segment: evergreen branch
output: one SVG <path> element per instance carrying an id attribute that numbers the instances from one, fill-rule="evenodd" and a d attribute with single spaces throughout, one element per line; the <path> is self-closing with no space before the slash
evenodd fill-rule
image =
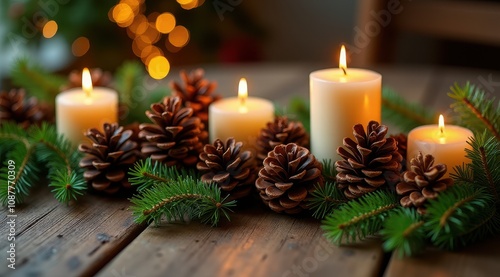
<path id="1" fill-rule="evenodd" d="M 427 211 L 425 227 L 429 231 L 429 236 L 433 244 L 442 248 L 450 249 L 454 249 L 460 246 L 466 245 L 482 237 L 498 232 L 499 223 L 496 217 L 494 216 L 496 212 L 494 198 L 483 188 L 476 188 L 471 185 L 464 184 L 454 186 L 441 193 L 438 198 L 431 200 L 427 206 Z"/>
<path id="2" fill-rule="evenodd" d="M 398 127 L 404 132 L 408 132 L 414 128 L 419 126 L 433 123 L 437 117 L 435 112 L 430 112 L 429 108 L 415 103 L 410 103 L 391 89 L 384 87 L 382 91 L 382 121 L 392 123 Z"/>
<path id="3" fill-rule="evenodd" d="M 342 204 L 347 202 L 347 200 L 342 192 L 337 187 L 336 183 L 327 181 L 324 187 L 316 187 L 315 191 L 311 195 L 308 206 L 313 212 L 312 217 L 319 219 L 323 219 L 327 215 L 333 212 L 335 208 L 339 207 Z"/>
<path id="4" fill-rule="evenodd" d="M 66 83 L 65 79 L 48 72 L 38 65 L 33 63 L 29 58 L 25 57 L 16 61 L 11 72 L 13 83 L 18 86 L 25 88 L 28 94 L 33 95 L 42 100 L 53 103 L 55 97 L 60 91 L 61 86 Z"/>
<path id="5" fill-rule="evenodd" d="M 222 198 L 220 189 L 216 185 L 210 184 L 205 184 L 188 176 L 169 182 L 168 186 L 162 183 L 156 184 L 150 188 L 142 191 L 131 199 L 133 205 L 131 208 L 137 223 L 149 222 L 154 222 L 158 225 L 163 217 L 168 221 L 183 220 L 185 216 L 191 219 L 199 219 L 204 223 L 209 223 L 213 226 L 217 225 L 222 216 L 229 220 L 229 213 L 236 203 L 235 201 L 224 202 L 226 198 Z"/>
<path id="6" fill-rule="evenodd" d="M 145 160 L 141 160 L 135 163 L 134 167 L 129 171 L 129 182 L 134 186 L 138 186 L 138 191 L 142 191 L 150 188 L 155 185 L 159 183 L 166 183 L 190 176 L 197 178 L 198 177 L 198 173 L 191 169 L 188 170 L 183 168 L 178 170 L 176 167 L 168 167 L 162 163 L 154 162 L 150 157 Z"/>
<path id="7" fill-rule="evenodd" d="M 394 194 L 386 191 L 377 191 L 365 195 L 359 199 L 348 202 L 340 207 L 341 208 L 328 216 L 323 221 L 322 229 L 326 232 L 325 236 L 333 242 L 339 245 L 344 240 L 347 242 L 352 242 L 360 239 L 364 239 L 366 236 L 374 234 L 380 230 L 384 220 L 392 210 L 399 206 Z"/>
<path id="8" fill-rule="evenodd" d="M 383 245 L 384 250 L 389 251 L 395 250 L 400 257 L 405 256 L 411 256 L 422 251 L 425 247 L 426 241 L 426 233 L 424 227 L 424 222 L 414 209 L 404 208 L 400 208 L 393 213 L 392 212 L 384 223 L 384 227 L 381 231 L 385 241 Z"/>
<path id="9" fill-rule="evenodd" d="M 337 172 L 335 167 L 334 164 L 331 159 L 326 160 L 325 158 L 322 162 L 322 174 L 326 182 L 336 182 L 336 178 Z"/>
<path id="10" fill-rule="evenodd" d="M 451 87 L 451 92 L 447 95 L 456 101 L 451 106 L 461 119 L 461 122 L 476 133 L 482 133 L 484 129 L 487 129 L 496 139 L 500 141 L 500 100 L 497 104 L 495 98 L 487 99 L 486 93 L 468 82 L 462 88 L 457 84 Z"/>
<path id="11" fill-rule="evenodd" d="M 310 134 L 310 105 L 309 100 L 296 96 L 297 97 L 292 97 L 289 101 L 288 105 L 285 107 L 275 109 L 275 114 L 278 116 L 285 116 L 291 120 L 301 122 L 305 130 Z"/>

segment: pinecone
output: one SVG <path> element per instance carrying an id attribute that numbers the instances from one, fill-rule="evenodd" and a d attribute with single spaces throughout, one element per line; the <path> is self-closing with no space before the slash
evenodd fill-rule
<path id="1" fill-rule="evenodd" d="M 255 162 L 250 151 L 245 151 L 241 152 L 243 143 L 237 142 L 232 138 L 228 138 L 225 145 L 219 138 L 212 145 L 208 144 L 204 146 L 204 152 L 199 155 L 201 161 L 197 163 L 197 169 L 206 173 L 201 176 L 201 180 L 208 183 L 212 182 L 218 185 L 223 192 L 230 194 L 230 199 L 238 199 L 247 196 L 251 191 L 256 178 L 255 166 Z"/>
<path id="2" fill-rule="evenodd" d="M 400 204 L 404 207 L 410 207 L 415 206 L 420 214 L 425 214 L 425 209 L 424 205 L 427 199 L 433 199 L 437 197 L 439 193 L 445 190 L 453 184 L 453 180 L 450 178 L 442 178 L 445 174 L 447 170 L 447 166 L 444 164 L 438 164 L 434 165 L 434 158 L 431 154 L 424 157 L 421 152 L 417 156 L 410 161 L 411 169 L 402 173 L 402 179 L 396 186 L 396 190 L 397 194 L 403 196 L 400 201 Z"/>
<path id="3" fill-rule="evenodd" d="M 112 77 L 111 73 L 107 71 L 103 71 L 102 69 L 98 68 L 89 69 L 93 86 L 110 87 L 112 82 Z M 71 88 L 82 87 L 82 71 L 78 70 L 72 70 L 68 76 L 68 82 L 60 90 L 66 90 Z"/>
<path id="4" fill-rule="evenodd" d="M 268 153 L 273 150 L 275 146 L 282 144 L 295 143 L 300 146 L 308 148 L 309 144 L 309 137 L 301 122 L 289 121 L 287 117 L 276 117 L 273 122 L 267 122 L 266 128 L 262 128 L 256 142 L 257 154 L 257 162 L 259 166 L 262 166 L 262 161 L 266 158 Z"/>
<path id="5" fill-rule="evenodd" d="M 323 186 L 324 180 L 321 173 L 322 169 L 322 165 L 309 151 L 309 150 L 294 143 L 284 145 L 282 144 L 277 146 L 271 151 L 263 162 L 264 166 L 259 172 L 255 185 L 259 192 L 261 199 L 274 211 L 279 213 L 283 212 L 291 214 L 298 213 L 307 209 L 306 201 L 308 197 L 314 190 L 316 185 Z"/>
<path id="6" fill-rule="evenodd" d="M 170 85 L 172 89 L 172 95 L 180 97 L 185 107 L 192 108 L 194 117 L 195 116 L 200 118 L 206 129 L 208 129 L 208 106 L 215 101 L 219 100 L 221 96 L 213 93 L 217 86 L 217 82 L 211 82 L 204 78 L 204 70 L 200 68 L 191 71 L 189 75 L 184 70 L 179 73 L 182 80 L 182 84 L 172 81 Z"/>
<path id="7" fill-rule="evenodd" d="M 338 147 L 337 152 L 344 160 L 337 161 L 335 165 L 338 173 L 336 177 L 339 188 L 343 190 L 345 195 L 349 199 L 357 198 L 367 193 L 372 192 L 388 183 L 383 175 L 386 173 L 393 173 L 400 174 L 402 157 L 397 150 L 397 144 L 394 138 L 385 138 L 388 129 L 385 125 L 381 125 L 375 121 L 370 121 L 365 132 L 362 124 L 354 125 L 353 132 L 356 142 L 349 138 L 344 138 L 344 147 Z"/>
<path id="8" fill-rule="evenodd" d="M 198 161 L 198 156 L 203 150 L 203 146 L 202 141 L 206 140 L 208 134 L 205 130 L 203 124 L 199 118 L 193 115 L 193 110 L 190 108 L 185 108 L 181 107 L 182 101 L 180 97 L 166 97 L 159 103 L 151 104 L 151 111 L 146 111 L 146 114 L 153 124 L 142 123 L 139 127 L 140 129 L 139 138 L 147 140 L 142 145 L 141 152 L 147 156 L 150 156 L 153 160 L 162 162 L 169 166 L 184 166 L 191 167 L 195 166 Z"/>
<path id="9" fill-rule="evenodd" d="M 13 89 L 9 92 L 0 92 L 0 124 L 5 121 L 10 121 L 18 123 L 22 128 L 26 129 L 32 125 L 40 125 L 43 121 L 53 122 L 53 113 L 51 108 L 46 103 L 39 103 L 35 97 L 31 97 L 27 99 L 24 89 L 15 90 L 17 89 Z"/>
<path id="10" fill-rule="evenodd" d="M 87 131 L 86 136 L 93 142 L 91 146 L 87 144 L 79 144 L 79 151 L 87 154 L 80 161 L 79 166 L 85 169 L 84 178 L 91 183 L 92 188 L 98 191 L 103 191 L 109 194 L 117 193 L 121 189 L 130 189 L 131 185 L 128 181 L 127 173 L 129 169 L 136 161 L 138 152 L 138 144 L 130 139 L 132 132 L 131 130 L 125 130 L 116 123 L 110 124 L 106 122 L 103 126 L 104 133 L 94 128 Z"/>
<path id="11" fill-rule="evenodd" d="M 390 135 L 390 138 L 394 138 L 395 139 L 397 143 L 398 151 L 403 158 L 404 159 L 406 158 L 407 152 L 407 137 L 405 134 L 401 133 L 400 134 L 394 135 Z"/>

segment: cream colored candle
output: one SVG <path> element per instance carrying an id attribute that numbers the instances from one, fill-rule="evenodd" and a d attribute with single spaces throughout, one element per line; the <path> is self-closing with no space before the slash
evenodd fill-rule
<path id="1" fill-rule="evenodd" d="M 341 159 L 336 152 L 338 147 L 342 145 L 344 137 L 353 137 L 353 132 L 352 127 L 356 124 L 360 123 L 366 126 L 370 120 L 381 122 L 381 82 L 382 78 L 380 74 L 372 71 L 361 69 L 351 69 L 346 67 L 345 56 L 345 50 L 342 46 L 340 64 L 339 69 L 327 69 L 315 71 L 310 74 L 310 97 L 311 151 L 319 160 L 328 159 L 335 161 Z"/>
<path id="2" fill-rule="evenodd" d="M 247 144 L 253 143 L 258 135 L 261 129 L 265 127 L 267 122 L 273 121 L 274 115 L 274 106 L 269 100 L 253 97 L 248 97 L 246 80 L 242 79 L 239 84 L 238 97 L 227 98 L 217 101 L 210 105 L 209 110 L 209 136 L 211 144 L 217 137 L 223 141 L 230 137 L 234 137 L 237 141 L 241 141 Z"/>
<path id="3" fill-rule="evenodd" d="M 409 161 L 413 158 L 420 152 L 424 155 L 429 154 L 433 155 L 435 159 L 434 164 L 441 163 L 447 165 L 447 177 L 450 173 L 454 172 L 453 167 L 460 165 L 464 163 L 469 163 L 470 159 L 466 158 L 465 148 L 470 149 L 470 147 L 467 143 L 468 138 L 473 136 L 473 133 L 468 129 L 459 126 L 449 125 L 445 125 L 443 116 L 441 114 L 439 120 L 439 125 L 426 125 L 415 128 L 408 134 L 407 157 L 407 166 L 409 169 Z"/>
<path id="4" fill-rule="evenodd" d="M 84 135 L 85 131 L 91 128 L 96 128 L 102 131 L 102 125 L 106 122 L 113 123 L 118 121 L 118 96 L 116 91 L 108 88 L 100 87 L 92 88 L 92 83 L 88 69 L 84 69 L 82 76 L 82 88 L 76 88 L 61 92 L 56 98 L 56 123 L 58 133 L 65 136 L 75 145 L 88 140 Z"/>

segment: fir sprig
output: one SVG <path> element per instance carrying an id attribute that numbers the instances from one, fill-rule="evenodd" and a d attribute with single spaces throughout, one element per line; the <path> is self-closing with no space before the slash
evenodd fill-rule
<path id="1" fill-rule="evenodd" d="M 336 182 L 336 178 L 337 172 L 335 167 L 334 164 L 331 159 L 325 159 L 322 161 L 322 165 L 323 171 L 322 169 L 322 174 L 325 180 L 329 182 Z"/>
<path id="2" fill-rule="evenodd" d="M 229 213 L 236 203 L 234 200 L 226 202 L 226 198 L 222 198 L 220 189 L 214 184 L 208 185 L 190 177 L 185 177 L 163 184 L 157 184 L 150 188 L 143 191 L 131 199 L 133 205 L 131 208 L 133 212 L 136 222 L 140 223 L 145 222 L 159 224 L 163 217 L 168 221 L 183 221 L 185 217 L 192 219 L 198 219 L 202 222 L 213 226 L 217 225 L 222 217 L 230 220 Z"/>
<path id="3" fill-rule="evenodd" d="M 498 217 L 494 203 L 493 196 L 483 188 L 478 189 L 470 185 L 460 185 L 454 186 L 441 193 L 437 199 L 431 200 L 427 206 L 427 219 L 425 224 L 430 236 L 432 243 L 439 247 L 447 249 L 453 249 L 470 243 L 478 239 L 500 231 Z"/>
<path id="4" fill-rule="evenodd" d="M 355 200 L 350 201 L 343 205 L 337 210 L 328 216 L 322 223 L 322 228 L 325 232 L 326 237 L 336 244 L 344 242 L 353 242 L 360 239 L 364 239 L 366 236 L 374 234 L 382 228 L 384 219 L 388 216 L 389 212 L 395 209 L 399 205 L 394 194 L 388 191 L 376 191 L 365 195 Z"/>
<path id="5" fill-rule="evenodd" d="M 451 106 L 457 114 L 461 120 L 461 123 L 476 133 L 482 133 L 484 129 L 488 130 L 496 139 L 500 141 L 500 99 L 498 103 L 494 96 L 489 99 L 484 91 L 467 82 L 463 87 L 456 84 L 450 88 L 451 92 L 447 94 L 456 101 Z"/>
<path id="6" fill-rule="evenodd" d="M 157 184 L 162 183 L 167 183 L 171 181 L 176 180 L 190 176 L 196 178 L 198 177 L 198 173 L 192 169 L 183 169 L 185 168 L 178 169 L 175 167 L 168 167 L 158 162 L 154 162 L 150 157 L 146 159 L 141 161 L 136 162 L 133 168 L 129 172 L 129 181 L 133 186 L 137 186 L 137 190 L 140 192 L 150 188 Z"/>
<path id="7" fill-rule="evenodd" d="M 315 191 L 311 195 L 308 206 L 313 212 L 312 217 L 319 219 L 323 219 L 326 215 L 330 214 L 337 208 L 342 204 L 348 202 L 341 190 L 337 186 L 335 182 L 329 182 L 329 181 L 325 183 L 324 187 L 317 187 Z"/>
<path id="8" fill-rule="evenodd" d="M 57 75 L 50 73 L 37 64 L 32 62 L 29 58 L 25 57 L 16 61 L 11 72 L 13 83 L 18 86 L 25 88 L 29 94 L 49 103 L 53 103 L 55 97 L 60 91 L 61 86 L 67 83 L 65 79 Z"/>
<path id="9" fill-rule="evenodd" d="M 395 125 L 404 132 L 408 132 L 414 128 L 422 125 L 431 124 L 436 122 L 437 114 L 428 108 L 416 103 L 409 102 L 391 89 L 387 88 L 383 88 L 382 93 L 382 122 L 389 122 Z"/>
<path id="10" fill-rule="evenodd" d="M 47 170 L 49 183 L 54 188 L 52 191 L 58 201 L 66 203 L 72 199 L 75 199 L 86 190 L 86 184 L 78 168 L 79 153 L 73 148 L 69 142 L 62 137 L 58 136 L 54 126 L 44 124 L 40 127 L 34 126 L 25 131 L 19 126 L 12 123 L 3 123 L 0 129 L 0 149 L 2 153 L 5 153 L 6 161 L 10 160 L 14 161 L 16 176 L 13 181 L 16 201 L 18 203 L 22 203 L 33 185 L 38 183 L 41 178 L 41 173 Z M 9 189 L 7 180 L 9 179 L 6 163 L 5 163 L 0 172 L 0 202 L 4 204 L 8 203 Z"/>
<path id="11" fill-rule="evenodd" d="M 388 217 L 384 223 L 383 229 L 380 232 L 385 241 L 383 247 L 385 251 L 396 251 L 399 256 L 410 256 L 422 252 L 424 249 L 427 241 L 424 226 L 425 221 L 421 217 L 416 211 L 415 209 L 399 208 Z"/>

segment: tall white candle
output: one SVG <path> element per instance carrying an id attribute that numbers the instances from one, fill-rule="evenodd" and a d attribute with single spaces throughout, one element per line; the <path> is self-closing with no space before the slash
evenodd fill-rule
<path id="1" fill-rule="evenodd" d="M 459 126 L 449 125 L 445 126 L 443 116 L 440 114 L 439 125 L 426 125 L 415 128 L 408 134 L 407 157 L 407 167 L 409 167 L 409 163 L 411 159 L 417 156 L 418 152 L 422 152 L 423 155 L 428 154 L 433 155 L 435 159 L 434 164 L 442 163 L 447 166 L 446 178 L 453 172 L 453 167 L 466 163 L 470 163 L 470 159 L 465 156 L 466 154 L 465 149 L 470 149 L 470 145 L 467 144 L 468 138 L 473 136 L 473 132 L 468 129 Z"/>
<path id="2" fill-rule="evenodd" d="M 338 69 L 327 69 L 315 71 L 310 74 L 310 97 L 311 143 L 311 152 L 320 160 L 327 159 L 338 160 L 340 158 L 336 152 L 337 147 L 342 146 L 344 137 L 353 137 L 353 132 L 352 127 L 356 124 L 360 123 L 366 126 L 370 120 L 381 122 L 381 84 L 382 78 L 380 74 L 370 70 L 347 68 L 345 60 L 345 48 L 342 46 L 340 65 Z"/>
<path id="3" fill-rule="evenodd" d="M 222 99 L 211 104 L 209 108 L 209 138 L 211 143 L 218 138 L 224 141 L 230 137 L 234 137 L 236 141 L 241 141 L 246 144 L 250 144 L 254 142 L 261 129 L 265 127 L 267 122 L 273 121 L 274 115 L 274 106 L 269 100 L 253 97 L 248 97 L 246 79 L 241 79 L 238 91 L 238 97 L 234 97 Z"/>
<path id="4" fill-rule="evenodd" d="M 92 88 L 92 83 L 88 69 L 84 69 L 82 76 L 82 88 L 76 88 L 61 92 L 56 98 L 56 123 L 58 133 L 63 135 L 69 139 L 72 143 L 76 145 L 87 140 L 83 133 L 90 128 L 102 129 L 103 123 L 113 123 L 118 121 L 118 96 L 116 91 L 108 88 L 100 87 Z"/>

